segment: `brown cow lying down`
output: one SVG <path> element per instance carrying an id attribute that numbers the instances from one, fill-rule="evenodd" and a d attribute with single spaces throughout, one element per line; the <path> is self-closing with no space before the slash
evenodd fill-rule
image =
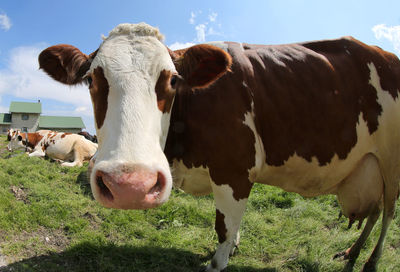
<path id="1" fill-rule="evenodd" d="M 47 156 L 52 159 L 60 161 L 62 166 L 82 166 L 83 161 L 90 160 L 97 151 L 97 144 L 94 143 L 86 139 L 80 135 L 69 133 L 58 132 L 47 130 L 40 130 L 34 133 L 23 133 L 19 131 L 13 134 L 8 145 L 8 149 L 11 151 L 17 148 L 26 148 L 28 152 L 30 152 L 29 156 L 43 157 Z"/>
<path id="2" fill-rule="evenodd" d="M 208 272 L 221 271 L 227 267 L 229 256 L 239 241 L 239 227 L 253 183 L 268 184 L 309 197 L 325 194 L 337 194 L 344 213 L 351 221 L 369 218 L 359 239 L 343 255 L 353 265 L 378 218 L 383 207 L 383 220 L 379 239 L 373 252 L 364 267 L 364 271 L 375 271 L 394 212 L 399 189 L 400 166 L 400 62 L 396 56 L 377 47 L 367 45 L 351 37 L 329 40 L 281 45 L 257 45 L 228 42 L 201 44 L 177 51 L 169 50 L 162 42 L 162 34 L 154 27 L 143 24 L 122 24 L 113 29 L 94 53 L 87 55 L 74 46 L 62 44 L 50 47 L 39 55 L 40 67 L 57 81 L 71 85 L 87 82 L 93 103 L 99 149 L 92 167 L 91 186 L 95 198 L 104 206 L 121 209 L 143 209 L 156 207 L 167 201 L 173 184 L 192 194 L 199 195 L 213 192 L 216 205 L 216 229 L 220 245 L 207 268 Z"/>

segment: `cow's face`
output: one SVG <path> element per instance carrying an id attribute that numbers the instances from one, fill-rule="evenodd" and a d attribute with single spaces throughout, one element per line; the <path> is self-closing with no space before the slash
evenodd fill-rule
<path id="1" fill-rule="evenodd" d="M 8 151 L 10 151 L 10 152 L 15 150 L 25 148 L 25 146 L 23 142 L 23 137 L 20 131 L 13 131 L 13 132 L 10 137 L 10 141 L 7 146 Z"/>
<path id="2" fill-rule="evenodd" d="M 175 93 L 181 89 L 206 87 L 228 70 L 231 62 L 230 56 L 222 50 L 211 46 L 197 46 L 177 52 L 170 51 L 160 42 L 161 36 L 157 29 L 142 23 L 137 25 L 122 24 L 116 27 L 104 41 L 97 51 L 89 56 L 82 53 L 74 47 L 66 45 L 53 46 L 43 51 L 39 57 L 40 66 L 54 79 L 67 84 L 75 84 L 86 80 L 89 86 L 93 107 L 98 140 L 98 150 L 90 176 L 91 187 L 95 198 L 106 207 L 125 209 L 144 209 L 158 206 L 168 199 L 172 185 L 172 179 L 168 161 L 163 152 L 169 126 L 169 118 Z"/>
<path id="3" fill-rule="evenodd" d="M 11 141 L 13 134 L 14 134 L 17 132 L 13 129 L 8 129 L 7 132 L 7 140 L 10 141 Z"/>

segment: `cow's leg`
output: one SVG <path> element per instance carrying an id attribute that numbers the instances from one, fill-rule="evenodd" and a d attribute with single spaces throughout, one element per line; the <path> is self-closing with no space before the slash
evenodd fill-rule
<path id="1" fill-rule="evenodd" d="M 382 253 L 385 237 L 387 233 L 388 228 L 394 216 L 396 199 L 398 195 L 399 189 L 397 182 L 391 182 L 393 183 L 385 182 L 389 179 L 384 179 L 385 183 L 384 194 L 384 208 L 382 222 L 382 226 L 380 236 L 378 241 L 371 255 L 368 260 L 365 264 L 363 268 L 362 272 L 376 271 L 376 266 L 379 259 Z"/>
<path id="2" fill-rule="evenodd" d="M 71 167 L 76 166 L 81 167 L 83 164 L 83 156 L 81 150 L 77 144 L 75 144 L 73 148 L 74 160 L 75 161 L 69 162 L 65 162 L 60 165 L 62 166 L 66 166 Z"/>
<path id="3" fill-rule="evenodd" d="M 367 223 L 366 224 L 360 236 L 354 244 L 349 248 L 346 251 L 336 254 L 334 258 L 341 257 L 348 260 L 348 263 L 346 267 L 353 267 L 355 262 L 359 255 L 362 248 L 370 234 L 381 212 L 381 210 L 377 205 L 371 212 L 368 217 Z"/>
<path id="4" fill-rule="evenodd" d="M 214 272 L 221 271 L 227 266 L 230 254 L 232 254 L 239 241 L 239 228 L 242 217 L 245 211 L 247 201 L 252 185 L 247 179 L 246 181 L 247 185 L 240 188 L 240 198 L 234 193 L 234 189 L 238 190 L 239 188 L 232 189 L 229 185 L 217 185 L 212 182 L 212 186 L 216 207 L 216 216 L 215 229 L 217 233 L 219 242 L 216 252 L 206 270 L 208 272 Z"/>
<path id="5" fill-rule="evenodd" d="M 41 150 L 36 150 L 28 155 L 30 157 L 44 157 L 45 155 L 45 153 L 40 149 Z"/>

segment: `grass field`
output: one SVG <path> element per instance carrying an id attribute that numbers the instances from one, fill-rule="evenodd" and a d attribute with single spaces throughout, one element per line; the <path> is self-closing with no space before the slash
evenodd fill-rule
<path id="1" fill-rule="evenodd" d="M 9 266 L 0 267 L 0 271 L 152 271 L 198 271 L 213 255 L 217 242 L 217 237 L 214 228 L 214 205 L 212 196 L 194 197 L 174 190 L 168 203 L 157 209 L 141 211 L 128 211 L 105 209 L 93 200 L 86 174 L 87 164 L 79 168 L 66 168 L 48 160 L 33 158 L 21 153 L 11 158 L 5 148 L 7 143 L 5 137 L 0 136 L 0 249 Z M 344 217 L 338 219 L 339 210 L 335 196 L 326 196 L 309 199 L 271 187 L 256 185 L 251 195 L 241 227 L 241 245 L 230 260 L 228 271 L 270 272 L 279 271 L 341 271 L 345 265 L 344 261 L 332 260 L 334 254 L 347 248 L 356 240 L 360 232 L 354 227 L 347 231 L 348 222 Z M 390 228 L 378 271 L 400 271 L 400 220 L 397 215 Z M 377 240 L 380 228 L 379 220 L 353 270 L 358 271 L 371 252 Z"/>

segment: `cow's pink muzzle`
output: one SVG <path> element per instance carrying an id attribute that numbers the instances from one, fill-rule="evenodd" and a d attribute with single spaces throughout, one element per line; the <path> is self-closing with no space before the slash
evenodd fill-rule
<path id="1" fill-rule="evenodd" d="M 124 169 L 123 166 L 121 171 L 113 171 L 111 174 L 101 170 L 97 170 L 95 176 L 95 185 L 98 193 L 97 196 L 97 200 L 105 207 L 120 209 L 144 209 L 156 207 L 163 203 L 162 196 L 165 190 L 166 184 L 166 178 L 161 172 L 151 171 L 144 167 L 131 167 Z"/>

